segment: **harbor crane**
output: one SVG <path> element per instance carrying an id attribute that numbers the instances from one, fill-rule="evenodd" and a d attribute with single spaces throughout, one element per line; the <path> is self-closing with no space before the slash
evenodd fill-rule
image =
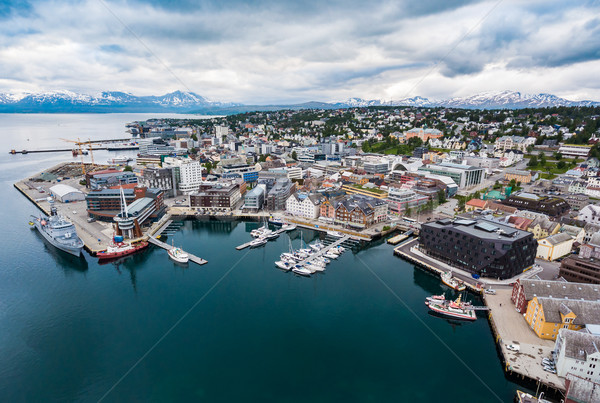
<path id="1" fill-rule="evenodd" d="M 82 145 L 87 145 L 88 148 L 89 146 L 89 150 L 91 158 L 92 168 L 95 166 L 94 158 L 93 153 L 93 148 L 92 144 L 91 139 L 88 138 L 88 141 L 84 141 L 82 142 L 78 137 L 77 141 L 61 138 L 62 141 L 73 143 L 77 146 L 78 152 L 81 156 L 82 172 L 85 177 L 86 172 L 85 171 L 85 165 L 83 157 L 84 153 L 83 148 L 82 150 Z"/>

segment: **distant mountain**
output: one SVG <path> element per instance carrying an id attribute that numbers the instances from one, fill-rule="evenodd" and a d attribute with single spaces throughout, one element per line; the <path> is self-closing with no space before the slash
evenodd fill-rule
<path id="1" fill-rule="evenodd" d="M 392 106 L 435 107 L 447 107 L 471 109 L 512 109 L 563 106 L 600 106 L 600 102 L 592 101 L 572 101 L 549 94 L 541 94 L 531 95 L 513 91 L 487 92 L 467 97 L 453 98 L 446 100 L 432 100 L 418 96 L 396 100 L 367 100 L 359 98 L 351 98 L 344 101 L 329 103 L 313 101 L 299 104 L 249 105 L 211 101 L 193 92 L 177 91 L 160 96 L 139 96 L 122 92 L 104 92 L 94 95 L 83 94 L 62 90 L 49 92 L 17 94 L 0 93 L 0 113 L 79 113 L 142 112 L 157 113 L 161 112 L 215 114 L 229 114 L 258 111 L 271 111 L 285 109 L 333 109 L 353 107 Z"/>
<path id="2" fill-rule="evenodd" d="M 49 92 L 22 94 L 0 94 L 0 112 L 31 112 L 35 113 L 76 112 L 170 112 L 182 113 L 200 109 L 226 108 L 238 105 L 238 104 L 209 101 L 203 97 L 192 92 L 177 91 L 160 96 L 136 96 L 132 94 L 121 92 L 105 92 L 95 95 L 83 94 L 62 90 Z"/>

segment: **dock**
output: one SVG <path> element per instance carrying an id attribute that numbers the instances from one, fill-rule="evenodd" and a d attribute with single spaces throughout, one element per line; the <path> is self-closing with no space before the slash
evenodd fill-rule
<path id="1" fill-rule="evenodd" d="M 169 250 L 173 248 L 174 247 L 157 239 L 153 236 L 149 236 L 148 238 L 148 242 L 152 243 L 154 245 L 162 248 L 168 251 Z M 189 256 L 189 260 L 199 265 L 203 265 L 207 263 L 207 261 L 201 258 L 190 253 L 186 252 Z"/>
<path id="2" fill-rule="evenodd" d="M 413 235 L 414 231 L 415 230 L 410 230 L 402 234 L 400 234 L 389 239 L 387 241 L 388 244 L 396 245 L 401 242 L 408 238 L 409 236 Z"/>
<path id="3" fill-rule="evenodd" d="M 246 243 L 240 245 L 236 247 L 236 250 L 242 250 L 250 246 L 251 242 L 255 241 L 254 240 L 254 239 Z M 287 231 L 286 230 L 280 229 L 279 229 L 275 231 L 274 232 L 274 233 L 279 235 Z"/>
<path id="4" fill-rule="evenodd" d="M 324 255 L 331 249 L 336 247 L 347 241 L 351 238 L 350 235 L 345 235 L 344 237 L 340 238 L 331 244 L 318 251 L 318 252 L 310 256 L 304 260 L 297 263 L 299 265 L 303 266 L 311 262 L 311 261 Z M 325 270 L 316 270 L 307 268 L 313 274 L 317 271 L 322 271 Z"/>

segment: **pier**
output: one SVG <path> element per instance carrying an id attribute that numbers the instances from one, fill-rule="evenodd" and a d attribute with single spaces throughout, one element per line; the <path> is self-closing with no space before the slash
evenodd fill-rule
<path id="1" fill-rule="evenodd" d="M 35 149 L 26 149 L 20 150 L 12 149 L 8 152 L 13 155 L 18 154 L 41 153 L 64 152 L 72 152 L 74 147 L 55 147 L 57 148 Z M 91 142 L 91 146 L 93 150 L 105 150 L 109 148 L 111 143 L 126 142 L 130 142 L 134 140 L 131 138 L 127 138 L 125 139 L 118 139 L 96 140 Z M 132 149 L 136 149 L 132 147 L 133 148 L 122 148 L 118 150 Z"/>
<path id="2" fill-rule="evenodd" d="M 396 245 L 411 236 L 414 232 L 414 230 L 410 230 L 402 234 L 400 234 L 389 239 L 387 241 L 388 244 Z"/>
<path id="3" fill-rule="evenodd" d="M 311 261 L 324 255 L 331 249 L 336 247 L 347 241 L 351 238 L 350 235 L 345 235 L 344 237 L 340 238 L 331 244 L 318 251 L 318 252 L 299 262 L 296 264 L 303 266 L 311 262 Z M 313 274 L 317 271 L 324 271 L 322 270 L 317 270 L 311 269 L 307 267 Z"/>
<path id="4" fill-rule="evenodd" d="M 236 247 L 236 250 L 242 250 L 250 246 L 251 242 L 255 241 L 254 240 L 254 239 L 250 241 L 240 245 Z M 280 229 L 279 229 L 273 232 L 278 235 L 279 235 L 287 231 L 286 230 Z"/>
<path id="5" fill-rule="evenodd" d="M 162 248 L 166 250 L 170 250 L 174 247 L 157 239 L 153 236 L 149 236 L 148 238 L 148 242 L 152 243 L 154 245 Z M 190 253 L 186 252 L 189 256 L 189 260 L 199 265 L 203 265 L 207 263 L 207 261 L 201 258 Z"/>

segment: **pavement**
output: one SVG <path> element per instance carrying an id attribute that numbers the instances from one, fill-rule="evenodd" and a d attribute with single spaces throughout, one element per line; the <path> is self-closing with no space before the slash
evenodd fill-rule
<path id="1" fill-rule="evenodd" d="M 535 380 L 539 380 L 544 383 L 560 389 L 565 389 L 564 380 L 553 374 L 544 370 L 541 364 L 543 358 L 550 358 L 555 345 L 554 341 L 539 338 L 528 325 L 523 315 L 518 312 L 511 300 L 512 289 L 497 289 L 495 295 L 485 295 L 486 304 L 490 309 L 491 314 L 490 320 L 492 320 L 500 340 L 501 349 L 507 365 L 507 369 Z M 521 347 L 517 353 L 506 348 L 507 344 L 517 344 Z"/>

